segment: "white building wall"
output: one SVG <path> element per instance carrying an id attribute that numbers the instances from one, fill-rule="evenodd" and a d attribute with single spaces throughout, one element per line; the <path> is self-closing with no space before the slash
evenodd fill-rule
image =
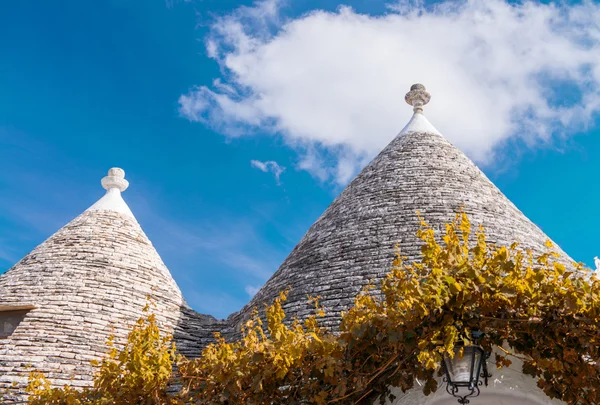
<path id="1" fill-rule="evenodd" d="M 488 381 L 489 385 L 480 387 L 481 392 L 479 396 L 470 399 L 470 405 L 565 405 L 564 401 L 552 400 L 537 386 L 537 380 L 522 373 L 522 361 L 511 357 L 513 364 L 509 367 L 496 370 L 494 354 L 488 361 L 488 371 L 493 375 Z M 446 392 L 446 384 L 439 378 L 437 392 L 428 396 L 424 396 L 420 388 L 416 388 L 406 393 L 402 393 L 398 388 L 394 393 L 398 398 L 393 402 L 388 402 L 389 405 L 458 405 L 457 399 Z"/>

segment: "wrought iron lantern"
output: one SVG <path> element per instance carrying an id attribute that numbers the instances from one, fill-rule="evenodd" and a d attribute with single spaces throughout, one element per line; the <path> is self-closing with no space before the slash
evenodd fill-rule
<path id="1" fill-rule="evenodd" d="M 486 353 L 483 348 L 478 345 L 469 346 L 457 345 L 454 349 L 454 357 L 445 356 L 443 365 L 445 374 L 444 380 L 447 384 L 446 388 L 447 392 L 457 398 L 460 404 L 470 404 L 469 398 L 476 397 L 480 394 L 480 386 L 484 384 L 488 386 L 488 377 L 491 377 L 487 370 L 487 360 L 491 353 Z M 476 344 L 483 335 L 481 332 L 473 332 L 473 338 Z"/>

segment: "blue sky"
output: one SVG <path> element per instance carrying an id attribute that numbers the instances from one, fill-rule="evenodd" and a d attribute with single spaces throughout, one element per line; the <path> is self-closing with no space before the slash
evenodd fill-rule
<path id="1" fill-rule="evenodd" d="M 431 122 L 478 163 L 495 184 L 530 218 L 575 259 L 591 264 L 600 251 L 599 212 L 600 139 L 597 94 L 600 72 L 592 56 L 597 49 L 590 22 L 581 14 L 600 13 L 598 4 L 588 3 L 586 13 L 573 12 L 563 23 L 528 35 L 541 50 L 553 34 L 562 40 L 555 48 L 526 57 L 530 65 L 515 57 L 523 52 L 515 43 L 479 32 L 479 45 L 471 45 L 468 31 L 453 40 L 466 44 L 445 55 L 448 46 L 427 40 L 427 35 L 441 35 L 461 18 L 467 24 L 476 6 L 434 11 L 428 3 L 417 13 L 378 1 L 332 1 L 290 0 L 284 5 L 272 0 L 257 5 L 224 0 L 185 2 L 157 0 L 40 2 L 25 0 L 0 4 L 0 273 L 8 269 L 21 257 L 104 195 L 99 182 L 112 165 L 124 168 L 131 185 L 123 196 L 176 279 L 189 303 L 198 311 L 224 317 L 247 302 L 253 290 L 262 285 L 352 176 L 403 127 L 411 114 L 402 97 L 411 83 L 422 81 L 434 95 L 427 113 Z M 408 32 L 420 32 L 416 50 L 407 45 L 398 57 L 426 59 L 428 70 L 417 63 L 392 64 L 395 53 L 386 44 L 402 44 L 404 25 Z M 528 23 L 510 14 L 510 6 L 498 1 L 488 16 L 504 27 Z M 358 53 L 371 36 L 381 53 Z M 532 20 L 553 12 L 536 3 L 531 10 Z M 316 31 L 331 39 L 314 45 L 309 39 Z M 327 100 L 327 105 L 313 111 L 313 99 Z M 341 54 L 330 60 L 329 41 Z M 569 63 L 552 61 L 562 51 Z M 468 63 L 471 56 L 494 64 Z M 323 83 L 311 79 L 320 74 L 324 73 Z M 427 27 L 434 20 L 440 32 Z M 277 180 L 272 169 L 283 168 Z M 578 10 L 572 5 L 561 11 Z M 367 64 L 381 57 L 382 63 Z"/>

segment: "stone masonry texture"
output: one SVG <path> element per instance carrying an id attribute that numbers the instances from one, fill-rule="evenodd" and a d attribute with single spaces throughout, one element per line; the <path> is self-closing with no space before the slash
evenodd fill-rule
<path id="1" fill-rule="evenodd" d="M 270 302 L 282 289 L 291 288 L 284 308 L 289 317 L 297 316 L 302 319 L 312 312 L 307 296 L 319 296 L 326 313 L 324 324 L 334 328 L 338 325 L 341 311 L 347 309 L 356 295 L 368 283 L 382 278 L 390 268 L 398 245 L 402 255 L 413 261 L 420 257 L 420 244 L 415 235 L 419 227 L 417 211 L 439 232 L 462 208 L 469 216 L 474 226 L 481 224 L 485 227 L 489 243 L 509 244 L 517 240 L 522 242 L 522 247 L 542 251 L 548 250 L 544 244 L 548 237 L 518 210 L 466 156 L 439 134 L 410 132 L 398 136 L 349 184 L 308 231 L 268 282 L 240 312 L 229 316 L 229 334 L 235 337 L 240 322 L 248 317 L 252 307 L 261 307 L 263 302 Z"/>
<path id="2" fill-rule="evenodd" d="M 141 315 L 150 295 L 157 306 L 152 309 L 165 332 L 174 332 L 181 352 L 193 356 L 212 336 L 212 332 L 220 323 L 213 318 L 196 314 L 184 302 L 179 289 L 152 245 L 136 221 L 130 217 L 113 211 L 86 211 L 48 239 L 0 277 L 0 306 L 35 305 L 9 339 L 0 339 L 0 391 L 16 382 L 17 386 L 10 395 L 17 397 L 22 393 L 30 369 L 42 371 L 56 385 L 70 384 L 74 386 L 90 385 L 93 373 L 90 361 L 101 358 L 106 351 L 105 341 L 113 333 L 123 343 L 130 328 Z"/>
<path id="3" fill-rule="evenodd" d="M 179 350 L 188 357 L 197 357 L 217 330 L 230 338 L 238 336 L 240 324 L 250 316 L 251 310 L 273 300 L 280 291 L 290 288 L 289 298 L 284 307 L 289 317 L 304 318 L 312 312 L 307 296 L 319 296 L 326 311 L 324 325 L 335 330 L 342 311 L 348 308 L 356 294 L 367 284 L 381 279 L 389 269 L 394 258 L 396 244 L 409 261 L 420 257 L 420 244 L 415 235 L 419 225 L 417 210 L 438 231 L 461 209 L 469 215 L 474 225 L 483 224 L 490 243 L 508 244 L 516 240 L 535 251 L 546 251 L 547 236 L 515 207 L 465 155 L 438 134 L 409 132 L 399 135 L 352 181 L 312 226 L 276 272 L 249 304 L 225 320 L 217 320 L 211 316 L 198 314 L 187 305 L 169 272 L 137 222 L 129 216 L 109 210 L 86 211 L 52 236 L 0 277 L 0 307 L 30 305 L 34 306 L 10 338 L 0 340 L 0 390 L 16 382 L 18 386 L 10 391 L 15 399 L 22 395 L 30 367 L 44 372 L 55 385 L 71 384 L 77 386 L 90 385 L 93 370 L 89 362 L 104 355 L 106 338 L 113 332 L 122 342 L 151 295 L 156 303 L 154 311 L 165 331 L 173 333 Z M 558 249 L 566 262 L 571 260 Z"/>

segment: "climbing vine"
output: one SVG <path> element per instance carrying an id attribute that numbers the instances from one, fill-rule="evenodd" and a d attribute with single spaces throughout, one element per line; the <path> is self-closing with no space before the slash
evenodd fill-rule
<path id="1" fill-rule="evenodd" d="M 515 357 L 522 361 L 523 372 L 538 379 L 538 385 L 549 397 L 561 399 L 570 405 L 594 405 L 600 403 L 600 281 L 579 264 L 562 262 L 548 241 L 548 253 L 535 254 L 514 243 L 509 246 L 488 245 L 482 226 L 473 233 L 467 215 L 461 212 L 439 236 L 422 218 L 417 237 L 422 241 L 422 258 L 412 263 L 399 252 L 390 271 L 379 285 L 371 285 L 355 298 L 354 305 L 342 316 L 339 332 L 334 334 L 318 325 L 324 311 L 316 297 L 311 298 L 315 306 L 314 315 L 303 321 L 287 319 L 282 306 L 287 297 L 285 291 L 266 309 L 262 318 L 257 311 L 243 326 L 241 338 L 229 342 L 220 336 L 204 349 L 200 358 L 191 360 L 176 355 L 169 336 L 161 336 L 152 315 L 140 320 L 131 333 L 124 349 L 118 351 L 111 340 L 108 357 L 100 363 L 93 387 L 79 392 L 71 387 L 53 388 L 41 374 L 32 372 L 28 389 L 32 404 L 224 404 L 233 405 L 382 403 L 393 398 L 393 386 L 405 391 L 413 388 L 418 378 L 426 395 L 435 391 L 441 362 L 444 355 L 453 355 L 456 343 L 469 344 L 473 330 L 484 331 L 484 337 L 480 344 L 488 351 L 495 350 L 497 367 L 509 366 Z M 171 372 L 174 363 L 178 373 Z"/>
<path id="2" fill-rule="evenodd" d="M 43 374 L 35 371 L 30 374 L 27 390 L 30 394 L 29 401 L 30 405 L 74 405 L 89 404 L 100 405 L 133 404 L 170 404 L 171 399 L 167 389 L 173 373 L 173 365 L 177 358 L 175 346 L 170 335 L 162 335 L 156 321 L 155 315 L 149 313 L 150 309 L 148 305 L 144 310 L 147 315 L 138 320 L 128 335 L 127 343 L 121 348 L 117 348 L 113 335 L 107 340 L 108 352 L 104 360 L 91 362 L 97 369 L 93 386 L 79 391 L 69 386 L 54 389 Z"/>

